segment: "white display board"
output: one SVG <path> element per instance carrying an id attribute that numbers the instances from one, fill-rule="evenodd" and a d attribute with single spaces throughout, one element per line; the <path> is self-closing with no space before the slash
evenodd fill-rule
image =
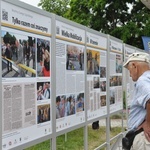
<path id="1" fill-rule="evenodd" d="M 86 47 L 87 61 L 87 120 L 91 120 L 96 118 L 101 117 L 107 114 L 106 99 L 107 99 L 106 88 L 106 81 L 107 83 L 106 77 L 107 57 L 107 37 L 97 32 L 87 31 L 86 36 L 87 34 L 87 49 Z"/>
<path id="2" fill-rule="evenodd" d="M 109 64 L 109 70 L 110 68 L 109 77 L 109 86 L 110 94 L 109 92 L 110 108 L 110 113 L 113 113 L 123 109 L 123 96 L 122 79 L 123 75 L 122 77 L 123 54 L 123 45 L 122 41 L 118 40 L 114 38 L 110 38 L 110 50 L 109 59 L 110 57 Z"/>
<path id="3" fill-rule="evenodd" d="M 2 127 L 2 150 L 13 148 L 26 143 L 33 140 L 43 137 L 52 133 L 51 112 L 51 100 L 50 96 L 51 88 L 50 86 L 51 82 L 50 70 L 51 40 L 51 18 L 39 14 L 6 2 L 2 1 L 1 6 L 1 51 L 2 57 L 1 61 L 2 65 Z"/>
<path id="4" fill-rule="evenodd" d="M 60 20 L 56 20 L 56 131 L 63 131 L 61 130 L 67 129 L 85 122 L 85 113 L 84 109 L 85 105 L 84 106 L 85 100 L 85 70 L 84 66 L 85 36 L 85 30 L 79 27 L 74 26 L 68 23 L 64 22 Z"/>
<path id="5" fill-rule="evenodd" d="M 0 117 L 1 123 L 1 136 L 0 141 L 2 150 L 6 150 L 10 149 L 17 150 L 24 149 L 28 147 L 39 143 L 50 138 L 51 142 L 51 149 L 55 150 L 57 144 L 56 140 L 57 136 L 78 128 L 84 127 L 84 148 L 88 149 L 87 126 L 94 121 L 102 118 L 106 118 L 106 134 L 110 134 L 109 116 L 123 109 L 123 53 L 126 61 L 129 54 L 134 52 L 134 48 L 127 45 L 124 46 L 125 53 L 123 50 L 123 42 L 120 40 L 93 30 L 61 17 L 31 6 L 16 0 L 1 0 L 1 61 L 0 59 L 1 67 L 1 104 L 0 102 L 1 113 Z M 126 77 L 126 86 L 128 105 L 130 105 L 130 100 L 132 96 L 132 82 L 130 77 Z M 110 143 L 109 136 L 105 143 Z M 125 76 L 129 76 L 127 70 Z"/>

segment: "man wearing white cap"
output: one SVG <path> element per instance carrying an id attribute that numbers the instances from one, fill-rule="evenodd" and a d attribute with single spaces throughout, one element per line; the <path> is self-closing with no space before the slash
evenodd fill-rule
<path id="1" fill-rule="evenodd" d="M 138 53 L 134 53 L 130 55 L 127 61 L 124 65 L 124 67 L 128 69 L 132 78 L 133 81 L 136 82 L 132 101 L 131 106 L 131 108 L 128 121 L 128 127 L 129 131 L 126 136 L 127 137 L 125 138 L 123 138 L 123 146 L 125 142 L 126 143 L 126 138 L 127 138 L 131 144 L 131 150 L 150 150 L 150 58 L 149 54 L 140 52 Z M 132 136 L 136 138 L 130 139 Z M 133 146 L 132 144 L 132 139 L 133 141 Z M 129 150 L 130 148 L 125 148 Z M 128 141 L 127 143 L 128 146 Z"/>

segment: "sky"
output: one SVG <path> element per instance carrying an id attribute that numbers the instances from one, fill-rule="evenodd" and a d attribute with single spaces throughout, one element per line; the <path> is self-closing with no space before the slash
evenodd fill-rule
<path id="1" fill-rule="evenodd" d="M 33 6 L 37 7 L 39 6 L 37 6 L 40 1 L 41 0 L 19 0 L 25 3 L 29 4 Z"/>

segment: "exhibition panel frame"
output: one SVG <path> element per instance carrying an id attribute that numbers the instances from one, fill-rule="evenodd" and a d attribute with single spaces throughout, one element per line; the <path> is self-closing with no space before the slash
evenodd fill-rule
<path id="1" fill-rule="evenodd" d="M 83 127 L 85 123 L 85 68 L 85 62 L 84 64 L 85 58 L 85 27 L 83 26 L 63 18 L 58 16 L 55 16 L 56 39 L 56 104 L 57 106 L 57 102 L 60 98 L 60 102 L 59 107 L 56 111 L 56 132 L 59 134 L 64 131 L 67 132 L 76 128 Z"/>
<path id="2" fill-rule="evenodd" d="M 52 150 L 57 150 L 56 138 L 61 135 L 74 130 L 82 127 L 84 131 L 84 149 L 88 150 L 88 125 L 101 119 L 106 119 L 106 141 L 103 145 L 110 149 L 110 116 L 119 113 L 123 111 L 123 90 L 127 91 L 127 98 L 131 98 L 131 82 L 128 77 L 124 78 L 123 73 L 127 76 L 127 71 L 123 72 L 123 56 L 125 61 L 130 53 L 140 50 L 124 43 L 120 40 L 109 35 L 104 34 L 59 16 L 50 13 L 17 0 L 1 0 L 1 27 L 1 56 L 0 67 L 2 74 L 0 80 L 2 84 L 0 85 L 1 95 L 1 99 L 0 106 L 1 110 L 0 121 L 0 144 L 2 150 L 10 149 L 15 150 L 23 149 L 42 142 L 49 139 Z"/>
<path id="3" fill-rule="evenodd" d="M 122 111 L 123 109 L 123 78 L 123 58 L 123 41 L 122 41 L 119 39 L 115 38 L 111 36 L 110 35 L 109 42 L 109 53 L 108 51 L 109 59 L 109 73 L 108 77 L 109 81 L 109 88 L 108 99 L 110 106 L 110 114 L 113 114 L 119 111 Z"/>
<path id="4" fill-rule="evenodd" d="M 52 134 L 52 123 L 51 116 L 52 112 L 51 101 L 51 74 L 51 53 L 52 55 L 51 46 L 52 45 L 51 38 L 52 34 L 51 29 L 52 15 L 48 13 L 26 4 L 15 0 L 13 1 L 9 1 L 1 1 L 1 63 L 2 69 L 1 67 L 2 74 L 1 78 L 2 82 L 2 92 L 1 96 L 2 102 L 2 134 L 2 149 L 20 149 L 24 147 L 27 147 L 26 143 L 28 143 L 28 146 L 38 143 L 51 138 Z M 40 20 L 36 19 L 40 17 Z"/>
<path id="5" fill-rule="evenodd" d="M 107 79 L 107 54 L 108 36 L 104 34 L 98 32 L 94 30 L 87 28 L 86 35 L 86 64 L 87 72 L 86 70 L 87 78 L 86 80 L 87 84 L 86 88 L 87 112 L 87 120 L 88 122 L 100 120 L 102 118 L 106 117 L 107 115 L 107 83 L 106 85 Z"/>

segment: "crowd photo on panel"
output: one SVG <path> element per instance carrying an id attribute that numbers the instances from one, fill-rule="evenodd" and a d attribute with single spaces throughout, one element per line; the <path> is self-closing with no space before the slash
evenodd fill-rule
<path id="1" fill-rule="evenodd" d="M 84 111 L 84 93 L 79 93 L 76 97 L 75 94 L 67 95 L 57 96 L 56 99 L 56 119 L 57 119 L 68 116 L 76 114 L 76 113 Z"/>
<path id="2" fill-rule="evenodd" d="M 20 34 L 8 32 L 6 31 L 2 31 L 2 47 L 1 45 L 2 53 L 2 77 L 50 77 L 50 41 L 43 39 L 41 39 L 25 35 L 24 33 Z"/>
<path id="3" fill-rule="evenodd" d="M 67 54 L 66 65 L 66 69 L 69 70 L 84 70 L 84 53 L 82 48 L 77 46 L 69 45 L 67 45 Z"/>
<path id="4" fill-rule="evenodd" d="M 2 31 L 2 71 L 2 77 L 35 77 L 36 75 L 35 68 L 36 70 L 35 58 L 36 60 L 36 49 L 35 45 L 36 41 L 36 38 L 29 36 L 24 35 L 20 35 L 16 33 L 12 33 L 4 31 Z"/>

